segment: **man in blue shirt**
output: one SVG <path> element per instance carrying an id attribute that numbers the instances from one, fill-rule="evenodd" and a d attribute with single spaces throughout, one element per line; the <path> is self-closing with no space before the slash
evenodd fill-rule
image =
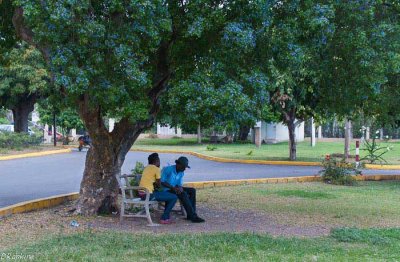
<path id="1" fill-rule="evenodd" d="M 182 156 L 175 160 L 176 165 L 166 167 L 162 170 L 161 179 L 161 184 L 164 186 L 165 190 L 177 195 L 184 207 L 186 211 L 187 215 L 187 219 L 195 223 L 200 223 L 206 221 L 199 217 L 196 212 L 196 189 L 188 187 L 183 187 L 183 180 L 184 172 L 186 168 L 190 168 L 188 164 L 188 158 Z"/>

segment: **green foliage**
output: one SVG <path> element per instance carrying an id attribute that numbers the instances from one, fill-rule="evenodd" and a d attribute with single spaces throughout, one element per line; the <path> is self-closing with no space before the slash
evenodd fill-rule
<path id="1" fill-rule="evenodd" d="M 132 172 L 132 174 L 142 174 L 144 169 L 144 164 L 141 162 L 137 161 L 135 165 L 135 168 L 131 170 Z"/>
<path id="2" fill-rule="evenodd" d="M 348 163 L 343 159 L 339 161 L 335 159 L 331 159 L 328 154 L 327 157 L 322 161 L 323 169 L 319 172 L 322 177 L 323 181 L 330 184 L 351 186 L 356 184 L 355 179 L 350 175 L 357 174 L 361 174 L 361 171 L 353 167 L 353 165 Z"/>
<path id="3" fill-rule="evenodd" d="M 42 136 L 38 134 L 32 135 L 31 136 L 25 133 L 20 133 L 8 132 L 0 131 L 0 148 L 3 148 L 20 150 L 27 147 L 36 146 L 40 145 L 42 141 Z"/>
<path id="4" fill-rule="evenodd" d="M 13 0 L 1 0 L 0 3 L 0 54 L 2 54 L 7 50 L 16 44 L 16 38 L 14 26 L 13 27 L 12 20 L 13 12 L 11 11 L 12 1 Z M 3 61 L 4 57 L 0 55 L 0 65 Z"/>
<path id="5" fill-rule="evenodd" d="M 127 116 L 132 122 L 148 120 L 153 101 L 148 95 L 161 79 L 168 78 L 175 71 L 174 81 L 182 80 L 196 65 L 197 57 L 201 57 L 220 38 L 219 33 L 226 22 L 228 9 L 230 13 L 238 8 L 236 3 L 226 3 L 222 5 L 217 1 L 211 4 L 207 1 L 185 2 L 155 0 L 157 1 L 124 1 L 120 0 L 71 3 L 67 1 L 48 0 L 45 9 L 40 1 L 16 0 L 16 4 L 23 7 L 26 25 L 35 32 L 34 41 L 49 51 L 51 60 L 50 65 L 55 78 L 55 85 L 72 105 L 81 100 L 83 93 L 89 98 L 90 106 L 101 108 L 101 114 L 119 119 Z"/>
<path id="6" fill-rule="evenodd" d="M 217 147 L 213 145 L 207 145 L 206 150 L 209 151 L 213 151 L 217 150 Z"/>
<path id="7" fill-rule="evenodd" d="M 52 104 L 47 100 L 43 100 L 38 108 L 38 110 L 40 117 L 40 122 L 43 124 L 53 125 L 53 113 L 57 114 L 56 115 L 56 125 L 59 126 L 64 137 L 67 141 L 70 129 L 83 129 L 84 127 L 83 123 L 75 109 L 71 108 L 67 108 L 59 109 L 57 105 Z"/>
<path id="8" fill-rule="evenodd" d="M 143 163 L 138 161 L 135 164 L 135 168 L 131 170 L 131 175 L 134 177 L 130 178 L 129 182 L 131 186 L 138 186 L 144 169 L 145 168 Z"/>
<path id="9" fill-rule="evenodd" d="M 7 118 L 1 117 L 0 118 L 0 124 L 9 124 L 9 122 Z"/>
<path id="10" fill-rule="evenodd" d="M 19 43 L 16 47 L 9 50 L 2 55 L 4 60 L 0 65 L 0 105 L 10 109 L 21 104 L 22 105 L 29 99 L 34 97 L 35 99 L 46 94 L 49 88 L 48 81 L 49 76 L 45 68 L 43 59 L 39 51 L 33 47 L 28 45 L 25 43 Z"/>
<path id="11" fill-rule="evenodd" d="M 395 79 L 399 77 L 398 64 L 399 59 L 400 27 L 398 12 L 399 4 L 394 0 L 390 5 L 379 1 L 371 1 L 367 3 L 363 1 L 353 1 L 349 2 L 341 1 L 332 2 L 332 6 L 335 10 L 333 34 L 331 40 L 327 42 L 327 46 L 323 61 L 319 66 L 323 69 L 323 81 L 320 86 L 320 112 L 333 112 L 341 116 L 355 116 L 362 112 L 367 115 L 373 115 L 385 118 L 384 122 L 389 122 L 389 116 L 399 110 L 393 107 L 393 98 L 397 97 L 398 84 Z"/>
<path id="12" fill-rule="evenodd" d="M 366 155 L 359 160 L 361 161 L 365 160 L 367 161 L 371 164 L 375 163 L 378 161 L 381 163 L 387 163 L 387 162 L 383 157 L 383 155 L 387 153 L 393 149 L 392 145 L 387 146 L 383 146 L 379 145 L 376 141 L 376 137 L 377 136 L 373 135 L 372 141 L 364 140 L 363 145 L 365 147 L 360 149 L 364 151 L 365 151 Z"/>

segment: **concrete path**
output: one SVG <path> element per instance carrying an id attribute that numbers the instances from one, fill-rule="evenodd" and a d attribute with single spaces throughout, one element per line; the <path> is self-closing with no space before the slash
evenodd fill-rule
<path id="1" fill-rule="evenodd" d="M 20 202 L 40 198 L 79 191 L 80 184 L 83 172 L 86 153 L 84 152 L 73 151 L 72 153 L 46 156 L 42 157 L 28 158 L 4 161 L 0 161 L 0 207 L 6 206 Z M 317 174 L 321 167 L 288 166 L 244 164 L 232 163 L 223 163 L 204 160 L 193 156 L 187 155 L 191 168 L 186 171 L 185 178 L 185 182 L 220 180 L 260 178 L 301 176 L 305 176 Z M 130 170 L 134 168 L 136 160 L 147 164 L 147 157 L 150 153 L 134 152 L 130 152 L 127 156 L 124 164 L 122 168 L 122 173 L 130 173 Z M 172 165 L 179 156 L 178 154 L 160 154 L 161 162 L 161 166 Z M 366 170 L 364 174 L 400 174 L 400 170 Z"/>

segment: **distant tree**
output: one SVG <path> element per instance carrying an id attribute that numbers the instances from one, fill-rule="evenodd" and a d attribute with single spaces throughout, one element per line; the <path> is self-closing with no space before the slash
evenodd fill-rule
<path id="1" fill-rule="evenodd" d="M 40 117 L 40 122 L 44 124 L 53 125 L 54 123 L 54 114 L 56 118 L 56 125 L 60 127 L 64 138 L 63 144 L 69 144 L 68 135 L 72 129 L 83 129 L 84 127 L 83 123 L 78 114 L 76 110 L 71 108 L 63 108 L 61 109 L 56 107 L 48 101 L 41 101 L 39 108 L 38 106 L 38 110 Z"/>
<path id="2" fill-rule="evenodd" d="M 257 42 L 262 44 L 259 48 L 259 66 L 268 77 L 270 85 L 270 100 L 273 110 L 278 116 L 280 121 L 287 125 L 289 133 L 289 160 L 295 160 L 297 150 L 295 132 L 296 127 L 308 117 L 313 115 L 318 101 L 319 87 L 321 79 L 321 71 L 320 64 L 327 47 L 327 43 L 331 39 L 334 28 L 332 21 L 334 14 L 332 7 L 323 1 L 308 0 L 300 2 L 296 1 L 288 2 L 276 1 L 269 7 L 272 11 L 269 20 L 267 20 L 265 29 L 257 35 Z"/>
<path id="3" fill-rule="evenodd" d="M 29 114 L 34 110 L 34 105 L 39 99 L 45 95 L 49 87 L 48 75 L 40 52 L 33 47 L 28 45 L 25 43 L 20 43 L 17 47 L 13 48 L 9 52 L 2 54 L 4 55 L 0 67 L 0 106 L 11 109 L 13 113 L 14 123 L 14 128 L 15 132 L 28 132 L 28 120 Z"/>

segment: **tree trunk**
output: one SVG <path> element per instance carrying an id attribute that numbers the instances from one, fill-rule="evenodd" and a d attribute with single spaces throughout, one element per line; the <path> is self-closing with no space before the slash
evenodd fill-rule
<path id="1" fill-rule="evenodd" d="M 345 141 L 344 156 L 347 161 L 350 155 L 350 149 L 351 131 L 351 122 L 350 120 L 346 120 L 345 125 Z"/>
<path id="2" fill-rule="evenodd" d="M 202 143 L 201 127 L 200 123 L 199 122 L 197 129 L 197 143 L 200 144 Z"/>
<path id="3" fill-rule="evenodd" d="M 36 101 L 36 96 L 34 95 L 27 95 L 24 99 L 20 99 L 18 104 L 12 108 L 13 117 L 14 123 L 14 132 L 20 133 L 23 132 L 27 133 L 28 131 L 28 119 L 29 115 L 34 109 L 34 105 Z"/>
<path id="4" fill-rule="evenodd" d="M 311 147 L 315 147 L 316 143 L 315 132 L 315 125 L 313 117 L 311 119 Z"/>
<path id="5" fill-rule="evenodd" d="M 63 145 L 69 145 L 69 137 L 71 129 L 64 129 L 62 130 L 66 130 L 63 134 L 64 136 Z"/>
<path id="6" fill-rule="evenodd" d="M 117 124 L 114 130 L 118 132 L 108 133 L 107 129 L 102 127 L 100 131 L 95 129 L 89 124 L 85 122 L 92 140 L 92 144 L 86 156 L 85 168 L 80 188 L 80 197 L 77 204 L 76 213 L 84 215 L 94 215 L 100 213 L 107 214 L 118 210 L 118 184 L 117 177 L 121 172 L 121 168 L 124 162 L 126 155 L 137 138 L 142 131 L 142 129 L 129 125 L 125 126 Z"/>
<path id="7" fill-rule="evenodd" d="M 322 139 L 323 138 L 322 131 L 322 126 L 320 126 L 322 125 L 318 126 L 318 139 Z"/>
<path id="8" fill-rule="evenodd" d="M 296 144 L 296 134 L 295 136 L 296 122 L 295 124 L 296 118 L 295 109 L 293 109 L 286 113 L 285 114 L 285 124 L 287 125 L 289 134 L 289 157 L 292 161 L 296 160 L 296 153 L 297 149 Z"/>
<path id="9" fill-rule="evenodd" d="M 91 215 L 99 213 L 110 213 L 118 210 L 117 200 L 118 196 L 118 183 L 116 176 L 120 173 L 123 160 L 120 156 L 115 156 L 112 149 L 106 150 L 108 149 L 92 146 L 87 153 L 84 173 L 80 188 L 80 198 L 77 205 L 77 213 L 84 215 Z"/>
<path id="10" fill-rule="evenodd" d="M 250 131 L 250 126 L 244 125 L 240 125 L 239 134 L 239 140 L 242 141 L 246 141 L 248 137 L 248 135 Z"/>
<path id="11" fill-rule="evenodd" d="M 293 120 L 288 123 L 289 137 L 289 144 L 290 156 L 290 160 L 294 161 L 295 159 L 296 161 L 296 153 L 297 151 L 296 144 L 295 129 L 296 127 L 294 123 L 294 120 Z"/>

